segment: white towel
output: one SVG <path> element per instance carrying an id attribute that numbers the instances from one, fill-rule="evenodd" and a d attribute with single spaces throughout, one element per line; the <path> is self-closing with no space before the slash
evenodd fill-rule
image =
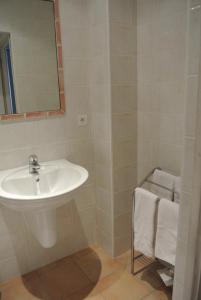
<path id="1" fill-rule="evenodd" d="M 154 257 L 154 244 L 155 232 L 156 216 L 156 212 L 158 197 L 154 194 L 141 188 L 135 188 L 135 200 L 134 223 L 134 244 L 135 250 L 140 252 L 149 257 Z"/>
<path id="2" fill-rule="evenodd" d="M 153 174 L 152 177 L 152 181 L 165 187 L 172 190 L 174 189 L 174 185 L 176 176 L 173 175 L 161 170 L 156 169 Z M 156 185 L 152 184 L 151 185 L 150 190 L 161 198 L 166 198 L 170 200 L 172 200 L 172 192 L 164 189 Z"/>
<path id="3" fill-rule="evenodd" d="M 179 204 L 174 202 L 172 202 L 167 199 L 161 199 L 159 203 L 158 212 L 158 219 L 156 236 L 155 253 L 155 257 L 156 257 L 173 265 L 175 265 L 176 250 L 177 238 L 178 216 L 179 210 Z"/>

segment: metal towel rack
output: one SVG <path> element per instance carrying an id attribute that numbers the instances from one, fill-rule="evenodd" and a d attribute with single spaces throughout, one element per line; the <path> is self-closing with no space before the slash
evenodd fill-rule
<path id="1" fill-rule="evenodd" d="M 141 257 L 145 255 L 141 254 L 140 254 L 136 256 L 135 256 L 134 237 L 134 220 L 135 202 L 135 189 L 134 187 L 133 196 L 132 217 L 132 221 L 131 246 L 131 272 L 133 275 L 137 275 L 139 273 L 143 271 L 152 265 L 157 259 L 155 257 L 155 260 L 146 266 L 136 271 L 135 270 L 135 265 L 134 267 L 135 260 L 139 259 Z M 163 170 L 159 167 L 156 167 L 141 181 L 137 187 L 141 187 L 146 183 L 148 183 L 159 187 L 168 191 L 172 194 L 171 196 L 171 200 L 174 201 L 175 192 L 174 189 L 170 189 L 164 186 L 157 183 L 153 182 L 150 178 L 153 174 L 155 170 Z M 166 265 L 170 265 L 170 267 L 174 267 L 167 263 L 166 264 Z"/>

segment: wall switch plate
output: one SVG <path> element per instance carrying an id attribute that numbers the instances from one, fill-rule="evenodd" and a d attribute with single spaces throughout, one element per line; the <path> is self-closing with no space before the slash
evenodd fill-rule
<path id="1" fill-rule="evenodd" d="M 88 122 L 88 119 L 87 114 L 79 114 L 78 117 L 78 126 L 86 126 Z"/>

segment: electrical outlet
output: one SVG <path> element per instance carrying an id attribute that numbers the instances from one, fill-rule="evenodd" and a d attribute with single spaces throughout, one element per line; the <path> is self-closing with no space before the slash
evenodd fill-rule
<path id="1" fill-rule="evenodd" d="M 86 126 L 88 122 L 88 119 L 87 114 L 81 114 L 79 115 L 78 116 L 78 126 Z"/>

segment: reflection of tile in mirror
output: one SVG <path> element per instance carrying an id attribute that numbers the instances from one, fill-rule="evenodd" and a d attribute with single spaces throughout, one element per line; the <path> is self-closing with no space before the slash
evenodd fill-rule
<path id="1" fill-rule="evenodd" d="M 12 114 L 16 113 L 16 106 L 15 95 L 13 77 L 13 70 L 12 66 L 11 49 L 10 38 L 10 34 L 5 32 L 0 32 L 0 114 Z"/>
<path id="2" fill-rule="evenodd" d="M 55 26 L 53 2 L 49 1 L 33 0 L 26 1 L 22 0 L 17 1 L 7 0 L 7 5 L 0 4 L 0 40 L 5 37 L 9 46 L 10 56 L 10 63 L 11 73 L 13 80 L 6 81 L 8 72 L 8 68 L 4 70 L 5 76 L 0 78 L 0 113 L 4 114 L 23 113 L 27 112 L 59 110 L 60 106 L 58 80 L 57 59 L 55 35 Z M 9 88 L 13 86 L 13 91 Z"/>

